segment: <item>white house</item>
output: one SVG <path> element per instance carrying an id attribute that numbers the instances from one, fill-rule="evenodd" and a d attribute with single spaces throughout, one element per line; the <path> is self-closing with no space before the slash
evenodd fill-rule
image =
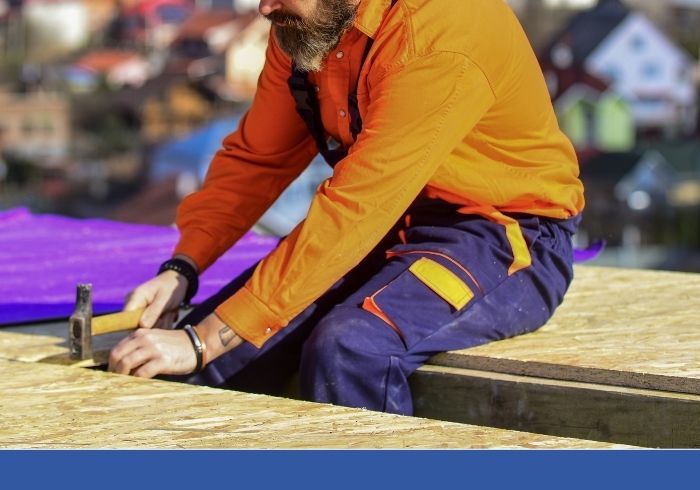
<path id="1" fill-rule="evenodd" d="M 694 78 L 694 60 L 672 41 L 642 13 L 630 10 L 619 0 L 600 0 L 595 8 L 575 16 L 549 46 L 544 54 L 545 62 L 562 72 L 578 67 L 610 84 L 612 90 L 621 95 L 631 108 L 638 129 L 664 128 L 689 133 L 695 129 L 698 102 Z"/>
<path id="2" fill-rule="evenodd" d="M 602 41 L 585 62 L 586 69 L 593 73 L 610 81 L 613 88 L 630 102 L 638 127 L 674 126 L 689 132 L 694 128 L 697 103 L 693 74 L 694 64 L 690 56 L 678 47 L 641 13 L 632 12 Z"/>

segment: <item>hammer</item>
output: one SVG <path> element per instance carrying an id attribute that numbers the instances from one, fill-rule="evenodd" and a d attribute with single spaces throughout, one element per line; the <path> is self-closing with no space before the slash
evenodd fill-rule
<path id="1" fill-rule="evenodd" d="M 75 309 L 69 320 L 69 335 L 70 359 L 75 360 L 93 359 L 92 337 L 109 333 L 137 329 L 144 308 L 138 310 L 122 312 L 93 318 L 92 303 L 92 284 L 79 284 L 77 288 Z"/>

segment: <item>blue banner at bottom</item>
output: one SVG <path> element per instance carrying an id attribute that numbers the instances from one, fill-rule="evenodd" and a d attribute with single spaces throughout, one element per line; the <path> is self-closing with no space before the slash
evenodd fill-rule
<path id="1" fill-rule="evenodd" d="M 497 488 L 579 489 L 626 488 L 697 488 L 700 453 L 693 451 L 664 451 L 652 450 L 624 451 L 500 451 L 452 451 L 367 451 L 274 450 L 244 451 L 235 450 L 167 451 L 155 450 L 47 451 L 42 450 L 20 451 L 0 451 L 0 488 L 101 488 L 169 488 L 208 489 L 213 487 L 232 488 L 296 488 L 349 489 L 380 488 L 388 490 L 410 488 L 444 490 L 456 488 L 492 489 Z"/>

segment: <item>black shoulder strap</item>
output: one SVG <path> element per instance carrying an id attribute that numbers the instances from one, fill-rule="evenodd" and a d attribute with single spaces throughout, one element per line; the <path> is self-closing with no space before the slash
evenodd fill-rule
<path id="1" fill-rule="evenodd" d="M 320 153 L 325 157 L 328 147 L 322 122 L 319 103 L 317 95 L 317 88 L 309 81 L 307 72 L 298 69 L 294 63 L 292 63 L 292 73 L 288 80 L 288 85 L 296 104 L 296 109 L 299 114 L 308 127 L 310 133 L 314 139 Z"/>
<path id="2" fill-rule="evenodd" d="M 334 166 L 347 155 L 347 149 L 342 147 L 329 149 L 326 132 L 323 126 L 320 107 L 317 94 L 318 88 L 309 81 L 308 73 L 300 69 L 292 62 L 292 71 L 288 81 L 290 91 L 296 103 L 296 109 L 300 116 L 307 126 L 316 143 L 318 150 L 330 166 Z M 350 117 L 350 128 L 354 141 L 362 130 L 362 122 L 359 110 L 357 92 L 359 85 L 360 73 L 371 49 L 373 44 L 373 38 L 368 38 L 365 47 L 354 89 L 348 96 L 348 113 Z M 392 0 L 392 8 L 398 0 Z"/>
<path id="3" fill-rule="evenodd" d="M 348 96 L 348 110 L 350 117 L 350 127 L 353 140 L 356 140 L 362 129 L 362 122 L 360 114 L 357 93 L 359 85 L 361 71 L 373 44 L 373 38 L 368 38 L 360 65 L 357 78 L 354 89 Z"/>

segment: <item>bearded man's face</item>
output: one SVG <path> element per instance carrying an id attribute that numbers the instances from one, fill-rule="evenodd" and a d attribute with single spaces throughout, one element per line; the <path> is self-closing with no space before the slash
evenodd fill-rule
<path id="1" fill-rule="evenodd" d="M 282 8 L 267 13 L 265 17 L 275 25 L 275 36 L 280 46 L 293 60 L 298 68 L 305 71 L 320 71 L 324 59 L 338 44 L 342 36 L 352 25 L 356 11 L 356 1 L 350 0 L 316 0 L 316 5 L 303 13 L 294 13 Z"/>

